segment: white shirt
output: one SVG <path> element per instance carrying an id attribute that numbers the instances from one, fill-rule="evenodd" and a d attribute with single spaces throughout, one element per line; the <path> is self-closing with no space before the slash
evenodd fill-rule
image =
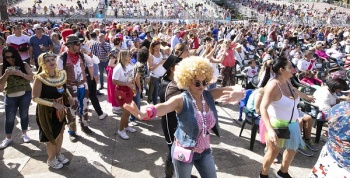
<path id="1" fill-rule="evenodd" d="M 243 71 L 242 72 L 242 73 L 247 75 L 248 79 L 248 82 L 251 82 L 253 77 L 258 74 L 259 70 L 260 69 L 256 66 L 253 68 L 249 66 L 247 67 L 245 67 Z"/>
<path id="2" fill-rule="evenodd" d="M 113 80 L 117 80 L 121 82 L 132 82 L 134 78 L 134 73 L 133 66 L 130 62 L 126 67 L 125 65 L 125 71 L 123 68 L 121 64 L 120 63 L 114 68 L 112 78 Z"/>
<path id="3" fill-rule="evenodd" d="M 327 40 L 333 40 L 334 38 L 334 34 L 333 33 L 329 33 L 327 37 Z"/>
<path id="4" fill-rule="evenodd" d="M 311 61 L 306 61 L 305 59 L 301 59 L 300 61 L 299 59 L 297 66 L 298 70 L 302 71 L 306 71 L 308 70 L 312 71 L 315 67 L 315 62 L 310 60 Z M 309 68 L 310 65 L 312 65 L 310 69 Z"/>
<path id="5" fill-rule="evenodd" d="M 337 97 L 335 93 L 333 94 L 332 95 L 326 86 L 325 87 L 321 87 L 315 91 L 313 95 L 315 99 L 315 105 L 317 105 L 321 111 L 328 111 L 332 106 L 336 104 Z"/>
<path id="6" fill-rule="evenodd" d="M 242 63 L 245 59 L 245 53 L 243 52 L 243 48 L 241 52 L 242 53 L 238 53 L 235 49 L 234 52 L 234 57 L 237 62 L 238 60 L 240 64 L 243 65 L 243 63 Z"/>
<path id="7" fill-rule="evenodd" d="M 8 44 L 12 44 L 16 45 L 27 44 L 27 46 L 28 46 L 29 40 L 29 36 L 25 35 L 22 35 L 18 37 L 14 35 L 11 35 L 7 37 L 6 42 Z M 22 60 L 25 60 L 29 58 L 30 57 L 29 54 L 29 47 L 28 47 L 28 51 L 24 52 L 19 52 Z"/>
<path id="8" fill-rule="evenodd" d="M 340 52 L 336 49 L 332 47 L 333 48 L 328 49 L 325 51 L 327 55 L 331 57 L 339 60 L 340 59 L 346 56 L 345 55 L 345 54 Z"/>
<path id="9" fill-rule="evenodd" d="M 271 55 L 267 53 L 267 55 L 266 53 L 263 59 L 263 63 L 264 62 L 268 60 L 272 59 Z"/>

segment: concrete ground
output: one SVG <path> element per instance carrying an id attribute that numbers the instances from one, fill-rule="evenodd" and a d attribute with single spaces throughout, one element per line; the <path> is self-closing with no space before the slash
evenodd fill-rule
<path id="1" fill-rule="evenodd" d="M 67 132 L 65 132 L 62 151 L 65 156 L 70 159 L 70 163 L 60 170 L 54 170 L 49 168 L 46 164 L 47 159 L 45 145 L 37 140 L 39 133 L 35 118 L 35 111 L 36 105 L 33 101 L 29 111 L 30 118 L 28 135 L 33 139 L 30 143 L 23 143 L 21 137 L 20 125 L 17 121 L 13 134 L 14 143 L 7 148 L 0 151 L 0 178 L 16 178 L 20 177 L 47 178 L 66 177 L 71 178 L 75 177 L 98 178 L 112 177 L 127 178 L 136 178 L 140 177 L 144 178 L 155 177 L 159 178 L 163 176 L 164 168 L 164 162 L 167 150 L 165 139 L 163 137 L 160 120 L 156 119 L 148 121 L 140 121 L 138 126 L 136 126 L 137 132 L 129 135 L 130 140 L 122 140 L 117 134 L 120 117 L 112 113 L 111 105 L 106 101 L 106 90 L 101 90 L 105 95 L 99 98 L 103 109 L 110 116 L 103 120 L 99 120 L 91 105 L 90 120 L 90 125 L 94 133 L 91 137 L 79 131 L 80 138 L 77 143 L 73 143 L 69 140 Z M 250 125 L 247 125 L 243 132 L 243 137 L 238 137 L 242 122 L 237 122 L 238 116 L 238 107 L 231 105 L 217 106 L 221 131 L 221 138 L 212 135 L 211 139 L 213 154 L 216 164 L 218 178 L 245 177 L 257 178 L 261 169 L 264 152 L 264 146 L 258 141 L 255 142 L 254 151 L 249 151 Z M 308 177 L 311 169 L 317 160 L 319 152 L 312 157 L 306 157 L 298 153 L 295 158 L 290 168 L 289 173 L 294 177 L 301 178 Z M 5 111 L 1 109 L 0 139 L 5 138 L 3 120 Z M 270 177 L 274 177 L 280 166 L 280 162 L 273 165 L 270 171 Z M 322 142 L 317 145 L 320 150 L 325 143 L 321 141 Z M 193 168 L 193 174 L 199 176 L 198 172 Z"/>

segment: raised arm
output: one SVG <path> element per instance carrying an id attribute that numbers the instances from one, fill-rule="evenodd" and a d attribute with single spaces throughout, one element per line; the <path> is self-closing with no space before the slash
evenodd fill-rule
<path id="1" fill-rule="evenodd" d="M 215 100 L 219 99 L 219 101 L 224 103 L 224 104 L 229 102 L 234 104 L 238 102 L 244 98 L 245 96 L 245 89 L 240 86 L 231 86 L 229 87 L 217 88 L 210 90 L 210 92 L 214 99 Z"/>
<path id="2" fill-rule="evenodd" d="M 158 104 L 154 106 L 147 106 L 143 107 L 139 110 L 136 104 L 133 102 L 130 104 L 124 104 L 124 108 L 128 110 L 131 114 L 138 118 L 138 119 L 143 120 L 144 118 L 148 118 L 148 115 L 147 110 L 150 110 L 149 108 L 152 108 L 154 107 L 154 109 L 155 110 L 151 109 L 151 114 L 153 117 L 160 116 L 164 116 L 164 115 L 173 111 L 175 111 L 179 114 L 182 110 L 183 106 L 183 99 L 182 95 L 178 95 L 171 98 L 167 101 L 163 103 Z"/>

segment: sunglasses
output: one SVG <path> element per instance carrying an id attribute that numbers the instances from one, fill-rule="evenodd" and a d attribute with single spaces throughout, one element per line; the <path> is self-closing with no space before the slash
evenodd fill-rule
<path id="1" fill-rule="evenodd" d="M 202 85 L 204 87 L 208 85 L 208 82 L 206 80 L 202 81 L 196 80 L 192 83 L 197 87 L 200 87 Z"/>
<path id="2" fill-rule="evenodd" d="M 5 56 L 5 59 L 14 59 L 13 55 L 9 56 Z"/>

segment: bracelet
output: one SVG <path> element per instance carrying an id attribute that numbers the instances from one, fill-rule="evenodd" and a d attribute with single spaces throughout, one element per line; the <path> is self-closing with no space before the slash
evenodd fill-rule
<path id="1" fill-rule="evenodd" d="M 152 114 L 151 112 L 153 111 L 149 108 L 146 108 L 147 113 L 147 117 L 142 119 L 145 120 L 145 121 L 151 119 L 152 117 L 151 118 Z"/>
<path id="2" fill-rule="evenodd" d="M 152 110 L 153 115 L 150 117 L 153 118 L 157 116 L 157 111 L 155 107 L 153 106 L 148 107 Z"/>
<path id="3" fill-rule="evenodd" d="M 150 106 L 146 108 L 147 114 L 148 115 L 147 118 L 143 118 L 143 120 L 148 120 L 157 116 L 157 112 L 154 106 Z"/>
<path id="4" fill-rule="evenodd" d="M 33 101 L 39 104 L 51 107 L 53 107 L 54 103 L 43 99 L 36 97 L 38 98 L 34 98 Z"/>

